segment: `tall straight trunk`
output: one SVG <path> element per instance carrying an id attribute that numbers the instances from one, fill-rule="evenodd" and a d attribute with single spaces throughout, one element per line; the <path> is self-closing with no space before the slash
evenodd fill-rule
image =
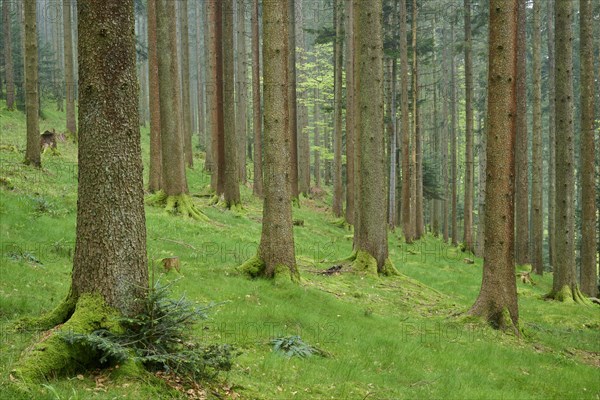
<path id="1" fill-rule="evenodd" d="M 357 170 L 360 175 L 359 193 L 360 197 L 358 218 L 357 222 L 359 229 L 355 234 L 357 257 L 354 267 L 365 272 L 387 274 L 393 273 L 393 268 L 388 257 L 388 247 L 385 211 L 386 203 L 384 123 L 383 61 L 383 48 L 381 18 L 382 6 L 381 0 L 364 1 L 354 0 L 354 16 L 356 40 L 356 76 L 359 90 L 355 93 L 359 111 L 358 144 L 360 151 L 359 164 Z"/>
<path id="2" fill-rule="evenodd" d="M 442 119 L 443 123 L 442 130 L 442 138 L 441 142 L 442 148 L 442 180 L 444 192 L 444 199 L 442 205 L 442 218 L 443 238 L 445 243 L 447 243 L 449 239 L 449 202 L 448 200 L 450 196 L 448 170 L 448 141 L 449 137 L 448 132 L 448 105 L 449 99 L 448 64 L 448 47 L 447 43 L 444 47 L 442 54 L 443 58 L 442 63 L 442 67 L 443 71 L 442 76 L 443 93 L 442 114 Z"/>
<path id="3" fill-rule="evenodd" d="M 477 244 L 476 242 L 475 254 L 479 257 L 484 257 L 485 251 L 485 217 L 486 181 L 486 170 L 487 155 L 486 151 L 487 139 L 487 122 L 482 123 L 483 116 L 479 116 L 478 119 L 479 145 L 478 154 L 479 152 L 479 177 L 478 210 Z M 484 110 L 487 110 L 487 102 Z"/>
<path id="4" fill-rule="evenodd" d="M 548 195 L 548 246 L 549 264 L 553 267 L 555 264 L 555 232 L 556 228 L 555 221 L 555 198 L 556 190 L 555 167 L 556 161 L 555 138 L 555 101 L 555 65 L 554 48 L 555 44 L 554 35 L 554 4 L 555 0 L 547 0 L 547 42 L 548 60 L 547 64 L 548 74 L 548 140 Z"/>
<path id="5" fill-rule="evenodd" d="M 76 135 L 75 102 L 75 82 L 73 60 L 73 47 L 71 22 L 72 18 L 71 11 L 71 0 L 63 0 L 63 25 L 64 47 L 65 80 L 66 88 L 66 130 L 73 135 Z"/>
<path id="6" fill-rule="evenodd" d="M 451 207 L 452 211 L 451 226 L 451 242 L 455 247 L 458 243 L 457 210 L 457 192 L 458 186 L 457 163 L 457 122 L 456 99 L 456 90 L 454 54 L 454 51 L 451 47 L 450 52 L 450 101 L 451 123 L 450 133 L 451 147 Z M 451 25 L 451 44 L 454 43 L 454 25 Z"/>
<path id="7" fill-rule="evenodd" d="M 150 154 L 149 177 L 149 191 L 153 193 L 162 189 L 162 159 L 161 136 L 161 123 L 160 114 L 161 110 L 160 103 L 159 80 L 158 63 L 157 40 L 157 27 L 156 0 L 148 0 L 147 4 L 148 30 L 148 66 L 149 84 L 150 132 Z"/>
<path id="8" fill-rule="evenodd" d="M 243 183 L 247 181 L 246 170 L 246 154 L 247 132 L 247 103 L 246 86 L 247 82 L 246 78 L 247 74 L 246 32 L 245 23 L 245 13 L 246 11 L 245 0 L 237 0 L 236 21 L 236 46 L 237 50 L 236 67 L 236 90 L 237 96 L 236 119 L 236 127 L 238 134 L 237 142 L 238 144 L 238 160 L 239 180 Z"/>
<path id="9" fill-rule="evenodd" d="M 533 9 L 533 62 L 532 66 L 533 82 L 533 102 L 532 153 L 533 158 L 532 173 L 531 227 L 531 262 L 533 270 L 536 274 L 543 274 L 543 160 L 542 155 L 543 151 L 542 134 L 542 116 L 541 93 L 542 89 L 541 80 L 541 0 L 534 0 Z"/>
<path id="10" fill-rule="evenodd" d="M 320 125 L 320 110 L 319 89 L 315 87 L 314 94 L 315 92 L 314 109 L 313 117 L 314 119 L 314 144 L 315 148 L 314 153 L 314 172 L 315 186 L 320 189 L 321 186 L 321 179 L 320 156 L 320 152 L 319 148 L 321 145 L 319 123 Z"/>
<path id="11" fill-rule="evenodd" d="M 436 69 L 439 67 L 437 63 L 437 55 L 436 34 L 437 18 L 435 13 L 432 20 L 432 34 L 431 38 L 433 47 L 432 54 L 433 61 L 432 65 L 433 99 L 433 146 L 435 165 L 437 166 L 438 176 L 439 178 L 441 175 L 440 139 L 438 113 L 438 79 Z M 439 199 L 433 199 L 432 216 L 432 230 L 435 236 L 439 236 L 440 231 L 441 204 Z"/>
<path id="12" fill-rule="evenodd" d="M 192 115 L 190 85 L 190 75 L 189 36 L 188 0 L 181 0 L 179 7 L 181 46 L 181 58 L 182 66 L 181 70 L 182 78 L 182 106 L 183 126 L 184 148 L 186 164 L 189 167 L 193 167 L 192 131 Z"/>
<path id="13" fill-rule="evenodd" d="M 346 221 L 352 225 L 354 222 L 355 206 L 354 202 L 355 190 L 355 165 L 354 152 L 355 146 L 354 123 L 354 102 L 355 104 L 353 85 L 354 87 L 354 60 L 353 9 L 352 0 L 345 0 L 345 17 L 346 21 L 345 26 L 346 60 L 345 64 L 346 72 L 346 167 Z"/>
<path id="14" fill-rule="evenodd" d="M 596 262 L 596 210 L 595 170 L 594 115 L 594 76 L 592 6 L 591 0 L 580 0 L 580 47 L 581 117 L 581 184 L 582 196 L 581 269 L 581 291 L 591 297 L 595 297 L 598 293 Z"/>
<path id="15" fill-rule="evenodd" d="M 295 12 L 294 1 L 287 0 L 289 17 L 288 38 L 289 51 L 288 58 L 288 68 L 289 80 L 288 84 L 289 106 L 289 127 L 291 132 L 290 153 L 290 158 L 291 188 L 292 198 L 296 200 L 299 199 L 298 170 L 298 133 L 297 112 L 296 55 L 296 35 Z"/>
<path id="16" fill-rule="evenodd" d="M 224 126 L 224 160 L 225 164 L 224 199 L 228 208 L 237 206 L 240 202 L 238 159 L 238 142 L 239 138 L 236 132 L 236 117 L 235 98 L 234 94 L 235 88 L 234 59 L 234 15 L 233 0 L 223 0 L 223 40 L 222 44 L 223 50 L 223 74 L 222 78 L 223 84 L 223 104 Z"/>
<path id="17" fill-rule="evenodd" d="M 263 196 L 262 147 L 262 121 L 261 98 L 260 71 L 260 51 L 259 28 L 259 0 L 253 0 L 252 15 L 252 82 L 253 86 L 252 90 L 253 102 L 253 122 L 254 144 L 254 154 L 253 158 L 254 170 L 254 176 L 253 193 L 259 197 Z"/>
<path id="18" fill-rule="evenodd" d="M 397 147 L 397 135 L 396 112 L 396 84 L 395 80 L 396 76 L 396 60 L 394 59 L 390 61 L 390 90 L 391 94 L 390 105 L 390 123 L 391 127 L 390 134 L 390 164 L 388 202 L 388 225 L 393 228 L 397 225 L 396 198 L 396 189 Z"/>
<path id="19" fill-rule="evenodd" d="M 212 171 L 216 171 L 215 162 L 213 159 L 212 127 L 213 126 L 211 108 L 212 106 L 210 94 L 214 87 L 212 75 L 214 72 L 211 68 L 211 49 L 210 42 L 211 22 L 208 15 L 208 2 L 199 2 L 202 6 L 202 11 L 204 26 L 203 30 L 204 58 L 204 73 L 205 123 L 204 141 L 206 152 L 204 170 L 211 174 L 211 189 L 216 190 L 213 186 L 213 176 L 217 175 Z"/>
<path id="20" fill-rule="evenodd" d="M 203 6 L 202 2 L 195 2 L 196 36 L 196 55 L 197 93 L 197 116 L 198 138 L 200 146 L 204 148 L 207 159 L 210 153 L 206 143 L 206 124 L 205 103 L 204 99 L 205 93 L 205 81 L 203 78 L 203 74 L 205 62 L 205 57 L 203 57 L 203 46 L 202 46 L 204 38 L 203 29 L 205 20 L 202 16 L 202 12 Z"/>
<path id="21" fill-rule="evenodd" d="M 528 202 L 529 198 L 528 187 L 528 145 L 527 112 L 526 41 L 526 0 L 519 0 L 518 32 L 517 47 L 517 138 L 516 146 L 515 205 L 516 234 L 515 241 L 515 262 L 520 265 L 529 263 L 529 233 Z"/>
<path id="22" fill-rule="evenodd" d="M 10 15 L 11 11 L 10 9 L 11 1 L 3 1 L 2 7 L 3 19 L 4 50 L 4 59 L 6 86 L 6 106 L 8 110 L 14 110 L 15 94 L 15 84 L 14 80 L 12 48 L 11 25 Z"/>
<path id="23" fill-rule="evenodd" d="M 415 199 L 414 203 L 415 207 L 414 212 L 415 216 L 414 231 L 414 235 L 416 239 L 420 239 L 423 235 L 424 231 L 423 187 L 423 181 L 422 176 L 423 172 L 422 159 L 422 144 L 419 113 L 419 90 L 418 67 L 418 47 L 417 49 L 418 22 L 417 18 L 418 12 L 417 0 L 413 0 L 412 9 L 412 40 L 413 62 L 413 69 L 412 73 L 413 81 L 413 120 L 414 146 L 413 150 L 414 154 L 414 189 Z"/>
<path id="24" fill-rule="evenodd" d="M 219 1 L 207 1 L 207 7 L 209 38 L 209 66 L 208 70 L 210 78 L 208 96 L 208 102 L 210 105 L 210 116 L 212 160 L 211 188 L 219 195 L 224 192 L 224 177 L 225 173 L 223 131 L 224 127 L 223 104 L 223 74 L 222 51 L 222 3 Z"/>
<path id="25" fill-rule="evenodd" d="M 465 188 L 464 211 L 464 234 L 463 241 L 465 245 L 465 250 L 469 252 L 474 252 L 473 237 L 473 208 L 474 186 L 474 167 L 473 144 L 473 106 L 472 102 L 473 96 L 473 74 L 471 26 L 471 4 L 470 0 L 464 0 L 465 14 L 464 14 L 465 44 L 464 48 L 465 58 L 465 92 L 466 114 L 466 134 L 465 157 Z"/>
<path id="26" fill-rule="evenodd" d="M 514 183 L 513 178 L 515 167 L 514 151 L 515 137 L 516 88 L 515 83 L 516 68 L 517 0 L 490 0 L 489 45 L 488 100 L 487 164 L 488 190 L 495 195 L 487 197 L 485 237 L 486 245 L 482 284 L 479 296 L 469 313 L 485 318 L 493 326 L 499 329 L 512 331 L 518 334 L 518 309 L 516 283 L 514 273 Z"/>
<path id="27" fill-rule="evenodd" d="M 414 235 L 413 228 L 414 215 L 411 205 L 411 199 L 414 195 L 411 190 L 411 183 L 412 179 L 411 175 L 410 150 L 410 135 L 411 137 L 409 118 L 408 89 L 408 70 L 407 31 L 407 15 L 406 2 L 401 0 L 400 3 L 400 64 L 401 86 L 401 111 L 402 117 L 401 121 L 402 137 L 402 217 L 403 231 L 406 243 L 412 243 Z"/>
<path id="28" fill-rule="evenodd" d="M 308 195 L 310 187 L 310 151 L 309 136 L 306 128 L 308 124 L 307 89 L 304 87 L 300 93 L 301 100 L 298 105 L 298 157 L 299 167 L 298 165 L 299 192 Z M 295 0 L 296 14 L 295 12 L 296 34 L 296 46 L 301 52 L 300 57 L 297 57 L 297 62 L 304 64 L 306 61 L 306 44 L 304 32 L 303 5 L 303 0 Z M 304 83 L 299 82 L 302 87 Z"/>
<path id="29" fill-rule="evenodd" d="M 341 217 L 343 212 L 343 208 L 342 163 L 342 81 L 343 47 L 342 24 L 343 23 L 342 0 L 335 0 L 334 5 L 334 12 L 335 36 L 333 53 L 334 55 L 334 131 L 333 144 L 334 150 L 333 187 L 333 214 L 337 217 Z"/>
<path id="30" fill-rule="evenodd" d="M 36 0 L 26 0 L 24 4 L 25 22 L 25 73 L 26 95 L 26 116 L 27 136 L 25 158 L 25 163 L 37 167 L 41 167 L 40 140 L 39 127 L 39 93 L 38 70 L 38 53 L 37 34 L 36 11 Z"/>
<path id="31" fill-rule="evenodd" d="M 180 112 L 180 99 L 177 87 L 178 83 L 177 42 L 175 2 L 168 0 L 156 0 L 157 50 L 158 54 L 166 55 L 158 58 L 159 93 L 160 103 L 160 120 L 163 190 L 167 196 L 177 196 L 188 193 L 188 189 L 185 170 L 184 145 L 183 131 L 181 127 Z"/>
<path id="32" fill-rule="evenodd" d="M 573 124 L 574 116 L 573 101 L 572 48 L 573 36 L 572 32 L 573 6 L 572 1 L 555 1 L 554 7 L 556 27 L 555 32 L 555 53 L 556 57 L 555 72 L 555 92 L 556 96 L 555 111 L 555 120 L 556 136 L 555 143 L 556 155 L 555 174 L 556 180 L 555 207 L 556 234 L 555 251 L 555 261 L 551 297 L 561 301 L 581 301 L 581 295 L 577 285 L 574 234 L 575 223 L 574 206 L 575 201 L 574 166 L 574 139 Z"/>

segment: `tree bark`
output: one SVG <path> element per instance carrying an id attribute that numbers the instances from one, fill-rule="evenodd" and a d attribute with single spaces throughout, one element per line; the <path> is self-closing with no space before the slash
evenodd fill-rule
<path id="1" fill-rule="evenodd" d="M 204 41 L 203 24 L 205 20 L 202 15 L 202 12 L 204 4 L 201 2 L 195 2 L 196 48 L 196 55 L 197 93 L 197 116 L 198 138 L 200 146 L 205 150 L 206 158 L 208 158 L 210 153 L 206 138 L 206 130 L 205 97 L 205 80 L 203 79 L 204 71 L 204 50 L 202 45 Z"/>
<path id="2" fill-rule="evenodd" d="M 418 9 L 417 0 L 413 0 L 412 11 L 412 36 L 413 68 L 412 74 L 413 82 L 413 121 L 414 143 L 413 153 L 414 161 L 414 168 L 415 172 L 413 176 L 414 180 L 414 217 L 414 239 L 420 239 L 423 235 L 424 231 L 423 202 L 423 195 L 422 176 L 423 172 L 422 167 L 422 145 L 419 114 L 419 103 L 418 55 L 417 41 L 418 31 Z"/>
<path id="3" fill-rule="evenodd" d="M 533 159 L 532 172 L 531 228 L 531 263 L 535 274 L 543 275 L 543 160 L 542 155 L 543 151 L 542 134 L 542 105 L 541 93 L 542 89 L 541 78 L 541 0 L 534 0 L 533 9 L 533 58 L 532 63 L 533 85 L 533 101 L 532 152 Z"/>
<path id="4" fill-rule="evenodd" d="M 582 225 L 581 262 L 581 291 L 591 297 L 596 297 L 598 293 L 596 261 L 596 215 L 595 167 L 594 116 L 594 77 L 592 7 L 592 0 L 580 0 L 580 67 L 581 103 L 581 171 L 582 209 L 581 221 Z"/>
<path id="5" fill-rule="evenodd" d="M 260 51 L 259 28 L 259 0 L 253 0 L 252 15 L 252 79 L 253 87 L 252 91 L 253 99 L 253 122 L 254 144 L 254 155 L 253 159 L 254 169 L 254 176 L 253 193 L 259 197 L 263 197 L 263 179 L 262 164 L 263 160 L 262 151 L 262 121 L 260 75 Z"/>
<path id="6" fill-rule="evenodd" d="M 309 135 L 305 128 L 308 126 L 307 89 L 303 87 L 300 96 L 301 100 L 298 104 L 298 168 L 299 192 L 308 195 L 310 187 L 310 152 Z M 304 32 L 303 5 L 303 0 L 295 0 L 296 14 L 295 12 L 296 34 L 296 47 L 301 50 L 300 57 L 297 57 L 297 62 L 302 64 L 306 63 L 306 44 Z M 304 86 L 303 82 L 298 82 L 300 86 Z"/>
<path id="7" fill-rule="evenodd" d="M 40 142 L 39 123 L 39 93 L 38 70 L 38 53 L 37 34 L 36 11 L 36 0 L 26 0 L 24 4 L 25 24 L 25 74 L 26 96 L 26 116 L 27 136 L 25 158 L 25 164 L 40 168 L 41 166 Z"/>
<path id="8" fill-rule="evenodd" d="M 292 199 L 299 200 L 298 169 L 298 135 L 297 112 L 296 55 L 295 8 L 293 0 L 287 0 L 288 8 L 289 25 L 288 30 L 288 46 L 289 56 L 288 61 L 289 77 L 288 86 L 289 104 L 290 109 L 289 116 L 289 127 L 291 132 L 290 153 L 291 189 Z"/>
<path id="9" fill-rule="evenodd" d="M 76 135 L 75 102 L 75 82 L 73 62 L 73 51 L 71 27 L 71 0 L 63 0 L 63 25 L 64 47 L 65 80 L 66 86 L 66 126 L 67 132 L 71 134 L 75 137 Z"/>
<path id="10" fill-rule="evenodd" d="M 464 0 L 465 13 L 464 18 L 465 40 L 465 46 L 464 50 L 465 56 L 465 92 L 466 114 L 466 135 L 465 158 L 465 189 L 464 212 L 464 232 L 463 241 L 465 245 L 465 250 L 469 252 L 474 252 L 473 237 L 473 211 L 474 177 L 473 135 L 473 106 L 472 102 L 473 94 L 473 77 L 472 54 L 471 21 L 471 4 L 470 0 Z"/>
<path id="11" fill-rule="evenodd" d="M 150 106 L 150 154 L 149 177 L 149 191 L 152 193 L 157 192 L 162 189 L 162 160 L 161 139 L 160 100 L 157 44 L 156 0 L 148 0 L 147 6 L 148 20 L 148 63 L 150 94 L 149 98 Z"/>
<path id="12" fill-rule="evenodd" d="M 346 67 L 346 221 L 351 224 L 354 224 L 355 206 L 354 202 L 355 190 L 355 157 L 354 152 L 355 146 L 354 123 L 354 112 L 355 104 L 353 85 L 354 87 L 354 41 L 353 30 L 354 26 L 353 19 L 353 11 L 352 0 L 345 0 L 345 16 L 346 22 L 345 26 L 346 58 L 345 69 Z"/>
<path id="13" fill-rule="evenodd" d="M 452 212 L 451 225 L 451 242 L 454 247 L 458 244 L 457 203 L 458 176 L 457 171 L 457 126 L 456 95 L 456 90 L 454 52 L 452 45 L 454 42 L 454 25 L 451 24 L 451 30 L 450 67 L 450 101 L 451 123 L 450 133 L 451 159 L 451 208 Z"/>
<path id="14" fill-rule="evenodd" d="M 236 65 L 236 91 L 237 95 L 236 118 L 236 129 L 238 133 L 237 143 L 238 145 L 238 177 L 240 182 L 245 184 L 247 179 L 246 172 L 246 154 L 247 132 L 247 109 L 246 78 L 247 74 L 246 61 L 247 57 L 246 48 L 246 40 L 245 15 L 246 9 L 244 0 L 237 0 L 236 15 L 236 46 L 237 50 Z"/>
<path id="15" fill-rule="evenodd" d="M 334 165 L 333 184 L 334 188 L 333 193 L 333 214 L 337 217 L 341 217 L 343 213 L 343 208 L 342 163 L 342 76 L 343 54 L 343 44 L 342 27 L 343 21 L 342 4 L 341 0 L 335 0 L 333 13 L 335 26 L 334 55 L 334 136 L 333 140 L 334 146 Z"/>
<path id="16" fill-rule="evenodd" d="M 189 53 L 189 29 L 188 6 L 188 0 L 181 0 L 179 7 L 181 47 L 181 58 L 182 66 L 181 70 L 182 78 L 182 110 L 183 122 L 182 126 L 184 142 L 185 162 L 188 167 L 193 167 L 192 131 L 192 116 L 190 86 L 190 69 L 189 64 L 190 60 Z"/>
<path id="17" fill-rule="evenodd" d="M 3 19 L 4 49 L 4 58 L 6 86 L 6 106 L 8 110 L 14 110 L 15 94 L 15 87 L 13 67 L 12 44 L 12 39 L 10 15 L 10 6 L 12 2 L 4 0 L 2 5 Z"/>
<path id="18" fill-rule="evenodd" d="M 556 189 L 555 168 L 556 161 L 555 140 L 555 104 L 556 100 L 555 95 L 555 65 L 554 48 L 555 44 L 554 35 L 554 4 L 555 0 L 547 0 L 547 38 L 548 60 L 547 66 L 548 70 L 548 151 L 548 229 L 548 246 L 549 264 L 553 267 L 555 264 L 555 198 Z"/>
<path id="19" fill-rule="evenodd" d="M 390 75 L 390 111 L 389 115 L 391 128 L 389 133 L 390 137 L 389 141 L 390 145 L 390 160 L 388 198 L 388 225 L 393 229 L 397 224 L 396 216 L 397 218 L 396 206 L 397 202 L 396 197 L 396 183 L 397 179 L 396 175 L 397 161 L 397 141 L 396 106 L 396 60 L 394 59 L 390 61 L 390 67 L 389 71 Z"/>
<path id="20" fill-rule="evenodd" d="M 514 188 L 513 176 L 515 168 L 514 147 L 515 142 L 516 84 L 517 0 L 490 0 L 489 45 L 487 160 L 487 190 L 496 195 L 486 198 L 485 255 L 482 284 L 479 296 L 469 313 L 485 318 L 494 327 L 519 333 L 517 293 L 514 272 Z"/>
<path id="21" fill-rule="evenodd" d="M 407 11 L 405 1 L 400 0 L 400 58 L 401 92 L 401 110 L 402 118 L 401 120 L 402 138 L 402 217 L 403 231 L 406 243 L 412 243 L 414 234 L 413 229 L 413 220 L 414 218 L 411 205 L 411 199 L 414 195 L 411 190 L 411 184 L 410 147 L 410 135 L 408 93 L 408 62 L 407 39 Z"/>
<path id="22" fill-rule="evenodd" d="M 448 59 L 448 46 L 446 43 L 442 53 L 443 57 L 442 64 L 443 71 L 442 78 L 443 92 L 442 117 L 443 122 L 442 131 L 442 179 L 444 191 L 444 198 L 442 206 L 442 217 L 443 235 L 444 243 L 447 243 L 449 239 L 449 200 L 450 195 L 448 171 L 448 141 L 449 137 L 448 132 L 448 106 L 449 98 Z"/>
<path id="23" fill-rule="evenodd" d="M 314 151 L 314 172 L 315 186 L 319 189 L 321 186 L 321 179 L 320 156 L 320 152 L 319 147 L 321 146 L 319 125 L 320 123 L 320 108 L 319 89 L 315 87 L 314 114 L 313 116 L 314 120 L 314 145 L 316 148 Z"/>

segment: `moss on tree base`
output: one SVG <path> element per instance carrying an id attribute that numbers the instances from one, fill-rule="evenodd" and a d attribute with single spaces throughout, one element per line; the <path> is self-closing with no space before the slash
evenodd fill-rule
<path id="1" fill-rule="evenodd" d="M 495 329 L 517 336 L 521 336 L 521 329 L 518 325 L 514 323 L 510 312 L 508 308 L 504 307 L 501 309 L 492 309 L 492 304 L 485 302 L 479 302 L 479 299 L 468 314 L 470 316 L 483 319 Z M 482 306 L 483 303 L 486 306 Z"/>
<path id="2" fill-rule="evenodd" d="M 275 267 L 272 275 L 267 273 L 266 263 L 257 254 L 236 268 L 236 269 L 243 274 L 251 278 L 257 278 L 262 277 L 272 279 L 277 283 L 284 282 L 300 282 L 300 276 L 297 267 L 293 269 L 285 265 L 278 265 Z"/>
<path id="3" fill-rule="evenodd" d="M 18 321 L 14 327 L 17 331 L 34 330 L 48 330 L 66 321 L 70 318 L 74 311 L 77 303 L 73 296 L 70 294 L 56 307 L 51 311 L 37 318 L 26 317 Z"/>
<path id="4" fill-rule="evenodd" d="M 78 300 L 73 314 L 63 325 L 59 325 L 44 335 L 40 342 L 27 349 L 15 366 L 12 372 L 13 377 L 25 383 L 38 381 L 61 374 L 74 372 L 79 369 L 92 365 L 97 361 L 97 355 L 88 348 L 80 345 L 70 345 L 59 336 L 62 332 L 89 333 L 102 328 L 117 333 L 121 328 L 117 322 L 118 311 L 106 305 L 101 296 L 97 295 L 83 294 Z"/>
<path id="5" fill-rule="evenodd" d="M 578 286 L 572 288 L 568 285 L 564 285 L 560 290 L 549 293 L 546 298 L 555 300 L 560 302 L 569 303 L 574 303 L 586 305 L 592 305 L 591 301 L 581 292 Z"/>
<path id="6" fill-rule="evenodd" d="M 154 206 L 163 207 L 169 214 L 180 215 L 202 221 L 208 221 L 208 217 L 196 208 L 190 196 L 186 194 L 182 194 L 174 196 L 168 196 L 164 191 L 160 191 L 146 198 L 146 204 Z"/>
<path id="7" fill-rule="evenodd" d="M 349 263 L 352 270 L 357 273 L 375 276 L 393 276 L 400 275 L 389 258 L 386 259 L 381 269 L 378 268 L 377 261 L 374 257 L 367 252 L 362 250 L 359 250 L 351 255 L 350 257 L 345 260 Z"/>

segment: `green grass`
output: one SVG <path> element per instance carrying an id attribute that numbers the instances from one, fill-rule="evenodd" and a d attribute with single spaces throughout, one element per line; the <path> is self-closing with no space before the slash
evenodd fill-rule
<path id="1" fill-rule="evenodd" d="M 294 227 L 297 255 L 302 277 L 300 285 L 245 279 L 233 269 L 254 254 L 260 239 L 261 203 L 252 197 L 250 188 L 242 187 L 243 212 L 232 213 L 219 206 L 208 206 L 206 197 L 193 198 L 211 222 L 171 217 L 162 210 L 147 206 L 148 256 L 153 261 L 173 254 L 182 260 L 181 275 L 173 271 L 164 277 L 156 266 L 154 279 L 177 280 L 174 291 L 200 303 L 222 302 L 195 334 L 205 343 L 232 343 L 242 351 L 230 373 L 222 374 L 215 390 L 227 387 L 244 398 L 478 398 L 599 399 L 600 391 L 600 319 L 597 307 L 546 302 L 541 297 L 551 289 L 552 274 L 534 278 L 536 286 L 518 283 L 521 324 L 525 334 L 521 339 L 498 333 L 479 321 L 462 317 L 478 295 L 481 277 L 482 259 L 470 265 L 463 262 L 464 254 L 430 236 L 407 248 L 396 231 L 389 234 L 390 256 L 402 276 L 382 279 L 346 274 L 324 277 L 313 272 L 330 267 L 351 253 L 351 232 L 338 225 L 325 204 L 303 198 L 301 208 L 294 208 L 294 217 L 305 221 L 304 227 Z M 93 398 L 174 398 L 177 394 L 151 375 L 128 381 L 112 378 L 97 386 L 98 372 L 59 378 L 31 388 L 31 395 L 20 394 L 11 387 L 9 374 L 14 361 L 42 334 L 33 332 L 15 333 L 7 328 L 21 317 L 39 315 L 52 309 L 68 291 L 75 237 L 76 211 L 76 146 L 69 142 L 59 143 L 60 156 L 43 155 L 44 170 L 38 171 L 21 164 L 26 139 L 23 114 L 4 111 L 0 111 L 0 330 L 0 398 L 80 399 Z M 298 334 L 304 342 L 332 354 L 327 358 L 288 359 L 271 351 L 271 338 Z M 187 171 L 191 194 L 202 194 L 209 180 L 198 157 L 195 168 Z M 63 129 L 62 115 L 50 111 L 41 128 Z M 142 129 L 145 164 L 148 156 L 148 130 Z"/>

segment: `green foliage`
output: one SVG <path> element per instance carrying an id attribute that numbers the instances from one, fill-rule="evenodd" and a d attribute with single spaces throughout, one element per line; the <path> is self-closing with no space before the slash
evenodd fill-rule
<path id="1" fill-rule="evenodd" d="M 207 310 L 215 305 L 196 307 L 183 297 L 176 299 L 169 298 L 171 284 L 163 286 L 158 281 L 144 301 L 143 311 L 132 317 L 121 317 L 118 322 L 123 329 L 121 333 L 103 329 L 87 334 L 65 332 L 60 335 L 70 345 L 83 345 L 99 353 L 99 363 L 122 364 L 131 359 L 142 364 L 151 371 L 163 370 L 196 379 L 216 376 L 218 372 L 230 370 L 235 353 L 233 347 L 226 345 L 216 345 L 204 346 L 194 341 L 191 333 L 195 324 L 207 317 Z"/>
<path id="2" fill-rule="evenodd" d="M 297 335 L 280 337 L 271 340 L 270 342 L 274 351 L 283 355 L 289 358 L 293 357 L 306 358 L 316 355 L 324 357 L 328 355 L 324 351 L 306 343 Z"/>

